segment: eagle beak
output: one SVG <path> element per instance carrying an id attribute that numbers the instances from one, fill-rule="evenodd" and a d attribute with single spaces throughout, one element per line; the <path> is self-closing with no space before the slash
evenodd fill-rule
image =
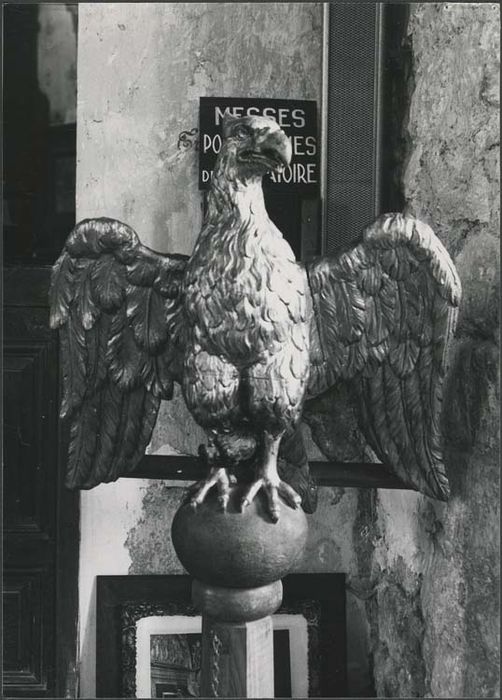
<path id="1" fill-rule="evenodd" d="M 259 145 L 259 151 L 272 165 L 274 170 L 281 171 L 290 164 L 292 155 L 292 146 L 290 140 L 282 130 L 276 130 L 268 133 Z"/>

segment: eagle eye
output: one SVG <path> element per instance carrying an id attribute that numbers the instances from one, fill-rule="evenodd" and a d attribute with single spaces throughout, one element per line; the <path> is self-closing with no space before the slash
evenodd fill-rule
<path id="1" fill-rule="evenodd" d="M 242 140 L 246 139 L 249 135 L 249 131 L 245 126 L 241 125 L 240 125 L 234 130 L 234 135 L 237 139 Z"/>

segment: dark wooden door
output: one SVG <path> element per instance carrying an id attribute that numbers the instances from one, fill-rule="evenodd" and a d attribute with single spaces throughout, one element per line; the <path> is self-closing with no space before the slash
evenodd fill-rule
<path id="1" fill-rule="evenodd" d="M 14 267 L 4 268 L 3 403 L 4 455 L 3 474 L 4 496 L 3 523 L 4 534 L 3 607 L 3 697 L 74 697 L 76 681 L 76 641 L 78 598 L 78 494 L 67 491 L 63 485 L 63 440 L 58 427 L 58 356 L 57 335 L 48 328 L 48 294 L 50 267 Z"/>

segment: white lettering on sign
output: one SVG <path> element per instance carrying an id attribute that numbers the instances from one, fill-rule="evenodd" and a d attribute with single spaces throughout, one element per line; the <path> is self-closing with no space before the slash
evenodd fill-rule
<path id="1" fill-rule="evenodd" d="M 222 137 L 218 134 L 212 137 L 208 134 L 203 134 L 203 154 L 211 150 L 214 154 L 218 154 L 221 149 L 222 143 Z"/>
<path id="2" fill-rule="evenodd" d="M 315 176 L 315 165 L 312 163 L 306 164 L 298 163 L 294 163 L 287 167 L 280 173 L 277 172 L 269 174 L 270 179 L 275 183 L 283 182 L 287 184 L 293 183 L 298 184 L 316 184 L 317 180 Z M 201 178 L 203 183 L 209 182 L 213 172 L 203 169 L 201 172 Z"/>
<path id="3" fill-rule="evenodd" d="M 281 172 L 270 173 L 270 177 L 273 182 L 278 183 L 283 182 L 287 184 L 293 183 L 298 184 L 314 184 L 318 182 L 315 176 L 315 163 L 310 163 L 306 164 L 300 163 L 293 163 Z"/>
<path id="4" fill-rule="evenodd" d="M 291 137 L 292 147 L 292 151 L 293 155 L 304 156 L 314 156 L 316 153 L 316 138 L 313 136 L 296 135 Z"/>
<path id="5" fill-rule="evenodd" d="M 300 109 L 295 109 L 292 111 L 293 123 L 294 128 L 304 128 L 306 124 L 305 118 L 305 114 L 304 110 Z"/>
<path id="6" fill-rule="evenodd" d="M 305 110 L 297 108 L 292 110 L 288 108 L 283 108 L 277 109 L 273 107 L 266 107 L 261 110 L 257 107 L 251 106 L 247 108 L 241 107 L 228 107 L 223 110 L 219 107 L 215 107 L 215 125 L 219 126 L 225 114 L 229 114 L 235 117 L 250 116 L 263 116 L 273 118 L 277 121 L 282 128 L 304 128 L 306 124 Z"/>

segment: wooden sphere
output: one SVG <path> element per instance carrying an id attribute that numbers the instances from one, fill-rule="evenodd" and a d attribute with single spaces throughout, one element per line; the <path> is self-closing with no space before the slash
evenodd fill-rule
<path id="1" fill-rule="evenodd" d="M 217 500 L 216 489 L 212 489 L 202 504 L 195 509 L 188 502 L 178 509 L 172 524 L 172 540 L 179 559 L 188 572 L 200 581 L 208 584 L 233 588 L 249 588 L 263 586 L 278 580 L 290 572 L 301 557 L 307 538 L 307 520 L 302 508 L 294 509 L 282 501 L 279 521 L 273 522 L 268 514 L 266 496 L 260 491 L 250 505 L 241 512 L 240 503 L 243 493 L 243 485 L 234 485 L 230 491 L 230 497 L 226 512 L 222 512 Z"/>

